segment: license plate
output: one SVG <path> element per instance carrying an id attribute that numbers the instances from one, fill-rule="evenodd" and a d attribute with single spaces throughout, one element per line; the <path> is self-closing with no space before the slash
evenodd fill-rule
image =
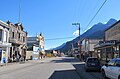
<path id="1" fill-rule="evenodd" d="M 95 65 L 95 63 L 91 63 L 91 65 Z"/>

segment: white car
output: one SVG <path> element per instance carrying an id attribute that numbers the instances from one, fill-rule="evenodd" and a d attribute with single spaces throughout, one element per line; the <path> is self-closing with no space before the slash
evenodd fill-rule
<path id="1" fill-rule="evenodd" d="M 103 66 L 102 67 L 101 69 L 102 75 L 104 79 L 108 78 L 113 79 L 120 79 L 120 58 L 116 58 L 111 60 L 109 62 Z"/>

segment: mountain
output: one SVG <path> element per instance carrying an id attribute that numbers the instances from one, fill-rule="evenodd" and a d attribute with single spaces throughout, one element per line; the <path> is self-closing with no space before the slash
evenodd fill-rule
<path id="1" fill-rule="evenodd" d="M 66 45 L 66 43 L 63 43 L 63 44 L 55 48 L 52 49 L 56 50 L 63 48 L 62 47 Z"/>
<path id="2" fill-rule="evenodd" d="M 85 38 L 89 38 L 93 39 L 104 38 L 104 36 L 105 30 L 118 21 L 114 19 L 110 19 L 106 24 L 100 23 L 94 25 L 84 33 L 80 36 L 80 40 L 83 40 Z M 62 46 L 56 47 L 56 49 L 62 51 L 62 52 L 66 52 L 70 50 L 72 48 L 71 45 L 72 44 L 75 46 L 73 47 L 77 47 L 77 43 L 79 39 L 79 37 L 76 38 L 63 44 Z"/>
<path id="3" fill-rule="evenodd" d="M 85 38 L 90 38 L 94 36 L 94 38 L 103 38 L 104 36 L 104 31 L 112 25 L 118 21 L 114 19 L 110 19 L 106 24 L 100 23 L 94 25 L 79 37 L 81 37 L 81 40 Z M 75 38 L 76 42 L 80 39 L 78 39 L 76 40 Z M 77 38 L 79 38 L 78 36 Z"/>

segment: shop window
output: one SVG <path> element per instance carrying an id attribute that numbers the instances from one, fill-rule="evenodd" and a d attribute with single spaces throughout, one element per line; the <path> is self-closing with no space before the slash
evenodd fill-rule
<path id="1" fill-rule="evenodd" d="M 102 49 L 101 52 L 101 56 L 102 58 L 101 59 L 105 61 L 106 59 L 106 54 L 105 49 Z"/>
<path id="2" fill-rule="evenodd" d="M 112 52 L 107 52 L 107 61 L 111 60 L 112 58 Z"/>

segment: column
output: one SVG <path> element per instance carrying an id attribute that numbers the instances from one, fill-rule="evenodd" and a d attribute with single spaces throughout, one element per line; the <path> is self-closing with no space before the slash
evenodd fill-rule
<path id="1" fill-rule="evenodd" d="M 105 55 L 105 60 L 107 63 L 107 56 L 108 58 L 106 48 L 104 48 L 105 53 L 106 57 Z"/>
<path id="2" fill-rule="evenodd" d="M 6 67 L 8 63 L 8 50 L 9 50 L 7 46 L 6 49 Z"/>
<path id="3" fill-rule="evenodd" d="M 113 46 L 111 46 L 111 59 L 115 58 L 114 57 L 114 52 L 116 52 L 112 50 L 114 49 Z"/>

